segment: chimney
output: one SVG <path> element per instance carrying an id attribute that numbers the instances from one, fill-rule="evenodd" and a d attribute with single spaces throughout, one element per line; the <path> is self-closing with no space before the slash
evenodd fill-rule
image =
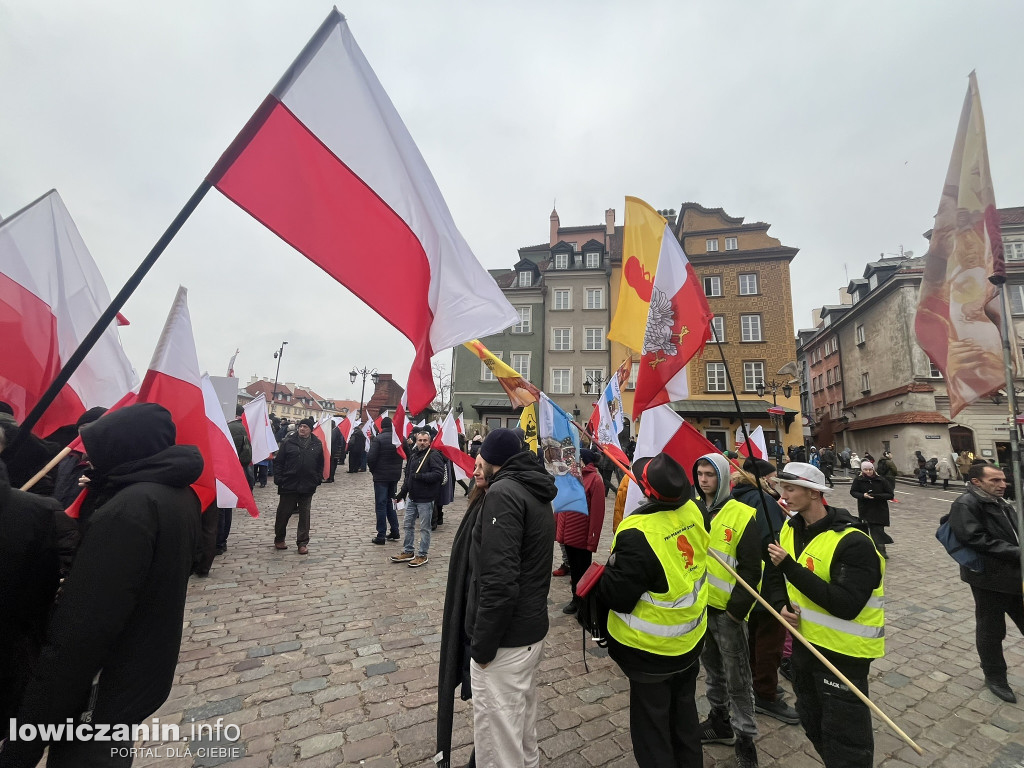
<path id="1" fill-rule="evenodd" d="M 290 390 L 295 391 L 293 390 L 297 387 L 296 386 L 295 382 L 285 382 L 285 386 Z"/>
<path id="2" fill-rule="evenodd" d="M 615 209 L 611 208 L 605 210 L 606 235 L 613 235 L 615 227 Z"/>
<path id="3" fill-rule="evenodd" d="M 554 246 L 558 241 L 558 230 L 560 226 L 560 221 L 556 210 L 553 208 L 550 217 L 550 246 Z"/>
<path id="4" fill-rule="evenodd" d="M 665 217 L 667 220 L 670 228 L 674 231 L 676 226 L 676 220 L 677 214 L 675 209 L 669 209 L 665 211 Z"/>

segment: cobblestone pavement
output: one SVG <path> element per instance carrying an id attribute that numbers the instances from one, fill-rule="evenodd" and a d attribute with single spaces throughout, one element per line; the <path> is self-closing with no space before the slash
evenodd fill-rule
<path id="1" fill-rule="evenodd" d="M 416 570 L 387 561 L 401 544 L 371 545 L 374 526 L 371 477 L 340 471 L 337 483 L 323 485 L 314 498 L 309 556 L 297 556 L 292 522 L 288 551 L 272 549 L 275 488 L 255 489 L 263 515 L 255 521 L 236 511 L 228 552 L 217 559 L 210 577 L 191 581 L 175 685 L 158 715 L 163 723 L 180 723 L 183 737 L 194 725 L 238 725 L 240 739 L 211 738 L 186 744 L 147 744 L 135 765 L 262 767 L 362 765 L 371 768 L 430 765 L 435 743 L 436 687 L 439 629 L 451 542 L 466 505 L 461 493 L 433 537 L 428 565 Z M 871 697 L 927 752 L 920 758 L 876 720 L 876 765 L 894 768 L 905 766 L 1024 766 L 1024 706 L 1003 704 L 984 689 L 973 642 L 973 603 L 952 562 L 932 536 L 938 519 L 956 493 L 901 484 L 896 506 L 887 574 L 887 656 L 872 666 Z M 590 645 L 589 674 L 583 670 L 580 628 L 559 610 L 569 597 L 568 578 L 555 578 L 549 600 L 551 623 L 540 679 L 539 735 L 543 766 L 633 766 L 628 728 L 628 684 L 612 661 Z M 799 728 L 759 715 L 761 764 L 803 768 L 821 764 Z M 456 703 L 453 766 L 465 764 L 472 737 L 470 702 Z M 1011 685 L 1024 694 L 1022 638 L 1013 629 L 1006 644 Z M 734 765 L 732 747 L 710 746 L 705 749 L 705 767 Z M 839 485 L 833 499 L 838 506 L 851 506 L 846 486 Z M 610 543 L 610 496 L 608 524 L 599 555 L 605 556 Z M 701 681 L 698 688 L 702 714 L 707 709 Z"/>

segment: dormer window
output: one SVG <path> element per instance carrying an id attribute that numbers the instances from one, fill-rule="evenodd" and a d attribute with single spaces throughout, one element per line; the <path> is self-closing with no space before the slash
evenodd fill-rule
<path id="1" fill-rule="evenodd" d="M 519 272 L 518 281 L 518 287 L 531 287 L 533 284 L 533 272 L 526 270 Z"/>
<path id="2" fill-rule="evenodd" d="M 600 253 L 594 252 L 589 252 L 585 254 L 585 267 L 588 269 L 596 269 L 601 267 L 601 257 Z"/>
<path id="3" fill-rule="evenodd" d="M 859 292 L 860 291 L 856 290 L 852 292 L 851 297 L 852 303 L 855 304 L 859 301 L 860 295 L 859 297 Z"/>
<path id="4" fill-rule="evenodd" d="M 878 277 L 877 273 L 872 273 L 869 279 L 869 290 L 875 290 L 878 286 Z"/>
<path id="5" fill-rule="evenodd" d="M 559 270 L 564 270 L 568 269 L 568 253 L 556 253 L 554 256 L 554 269 Z"/>

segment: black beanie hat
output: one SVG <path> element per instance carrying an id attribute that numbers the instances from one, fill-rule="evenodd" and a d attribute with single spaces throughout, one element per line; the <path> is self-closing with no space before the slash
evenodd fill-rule
<path id="1" fill-rule="evenodd" d="M 298 421 L 297 426 L 306 425 L 312 430 L 315 426 L 314 420 L 311 418 L 305 418 Z"/>
<path id="2" fill-rule="evenodd" d="M 757 466 L 757 475 L 760 477 L 766 477 L 778 471 L 777 467 L 772 463 L 760 458 L 748 457 L 743 464 L 743 470 L 754 475 L 754 467 Z"/>
<path id="3" fill-rule="evenodd" d="M 483 441 L 479 454 L 484 461 L 495 466 L 500 466 L 504 464 L 513 456 L 522 451 L 522 441 L 511 429 L 499 428 L 491 431 Z"/>
<path id="4" fill-rule="evenodd" d="M 581 449 L 580 456 L 581 463 L 584 465 L 596 464 L 598 461 L 598 455 L 596 452 L 589 449 Z"/>
<path id="5" fill-rule="evenodd" d="M 381 431 L 391 429 L 393 424 L 391 417 L 384 417 L 381 421 Z"/>

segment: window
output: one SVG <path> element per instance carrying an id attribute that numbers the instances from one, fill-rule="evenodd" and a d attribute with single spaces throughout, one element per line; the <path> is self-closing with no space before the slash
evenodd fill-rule
<path id="1" fill-rule="evenodd" d="M 941 379 L 942 375 L 941 371 L 938 366 L 929 360 L 930 367 L 929 376 L 931 378 L 936 378 Z"/>
<path id="2" fill-rule="evenodd" d="M 1024 241 L 1017 242 L 1004 242 L 1004 256 L 1005 260 L 1024 260 Z"/>
<path id="3" fill-rule="evenodd" d="M 759 342 L 763 340 L 762 336 L 761 319 L 761 315 L 741 315 L 741 342 Z"/>
<path id="4" fill-rule="evenodd" d="M 759 361 L 755 362 L 747 361 L 743 363 L 744 379 L 744 391 L 756 391 L 756 384 L 764 381 L 764 362 Z"/>
<path id="5" fill-rule="evenodd" d="M 1010 294 L 1011 314 L 1018 315 L 1024 314 L 1024 285 L 1007 285 Z"/>
<path id="6" fill-rule="evenodd" d="M 519 315 L 519 322 L 512 327 L 512 333 L 523 334 L 531 332 L 532 306 L 520 306 L 515 308 Z"/>
<path id="7" fill-rule="evenodd" d="M 866 336 L 863 324 L 858 324 L 855 329 L 856 342 L 859 346 L 865 344 L 866 340 Z"/>
<path id="8" fill-rule="evenodd" d="M 831 353 L 836 353 L 838 350 L 838 336 L 831 338 Z"/>
<path id="9" fill-rule="evenodd" d="M 589 380 L 591 383 L 591 394 L 595 395 L 607 385 L 607 377 L 604 368 L 583 368 L 583 377 L 581 385 Z M 596 383 L 600 381 L 600 385 Z"/>
<path id="10" fill-rule="evenodd" d="M 833 386 L 833 371 L 830 369 L 826 371 L 826 380 L 827 386 Z"/>
<path id="11" fill-rule="evenodd" d="M 856 290 L 850 294 L 851 296 L 852 304 L 856 304 L 859 300 L 859 292 L 860 291 Z"/>
<path id="12" fill-rule="evenodd" d="M 723 392 L 727 391 L 725 364 L 721 363 L 706 363 L 707 377 L 707 391 L 712 392 Z"/>
<path id="13" fill-rule="evenodd" d="M 830 403 L 829 405 L 830 417 L 834 419 L 837 418 L 837 414 L 836 403 Z"/>
<path id="14" fill-rule="evenodd" d="M 518 283 L 518 287 L 531 287 L 533 283 L 533 272 L 526 270 L 519 272 Z"/>
<path id="15" fill-rule="evenodd" d="M 738 241 L 736 237 L 725 237 L 725 251 L 738 250 Z"/>
<path id="16" fill-rule="evenodd" d="M 840 368 L 838 365 L 833 368 L 834 374 L 833 379 L 836 384 L 839 384 L 841 380 L 840 375 Z"/>
<path id="17" fill-rule="evenodd" d="M 869 373 L 865 372 L 861 374 L 861 383 L 862 393 L 866 393 L 870 392 L 870 384 Z"/>
<path id="18" fill-rule="evenodd" d="M 869 290 L 875 290 L 878 286 L 878 277 L 877 273 L 873 273 L 869 279 Z"/>
<path id="19" fill-rule="evenodd" d="M 715 343 L 716 337 L 719 342 L 725 342 L 725 319 L 721 316 L 714 316 L 710 322 L 710 326 L 713 332 L 711 337 L 707 343 L 711 344 Z"/>
<path id="20" fill-rule="evenodd" d="M 571 289 L 565 288 L 567 289 L 555 289 L 553 307 L 554 310 L 569 310 L 572 308 L 571 297 Z"/>
<path id="21" fill-rule="evenodd" d="M 491 370 L 484 361 L 481 361 L 481 380 L 491 382 L 496 381 L 496 378 Z M 504 351 L 499 351 L 497 352 L 492 352 L 497 359 L 504 360 Z"/>
<path id="22" fill-rule="evenodd" d="M 605 331 L 603 327 L 597 328 L 585 328 L 585 339 L 584 350 L 604 350 L 604 345 Z"/>
<path id="23" fill-rule="evenodd" d="M 552 328 L 552 351 L 572 351 L 572 328 Z"/>
<path id="24" fill-rule="evenodd" d="M 744 273 L 739 275 L 739 295 L 754 295 L 758 294 L 758 277 L 757 273 Z"/>
<path id="25" fill-rule="evenodd" d="M 629 377 L 626 383 L 626 389 L 631 390 L 635 390 L 640 366 L 639 362 L 632 363 Z"/>
<path id="26" fill-rule="evenodd" d="M 600 268 L 601 264 L 601 254 L 597 252 L 589 252 L 585 254 L 585 267 L 588 269 L 593 269 Z"/>
<path id="27" fill-rule="evenodd" d="M 556 253 L 554 256 L 554 270 L 564 270 L 568 269 L 568 253 Z"/>
<path id="28" fill-rule="evenodd" d="M 716 252 L 719 250 L 717 238 L 710 238 L 706 240 L 706 252 Z"/>
<path id="29" fill-rule="evenodd" d="M 511 352 L 511 365 L 522 377 L 528 381 L 530 380 L 530 372 L 531 354 L 527 352 Z"/>
<path id="30" fill-rule="evenodd" d="M 567 368 L 553 368 L 551 371 L 551 392 L 554 394 L 571 394 L 571 369 Z"/>
<path id="31" fill-rule="evenodd" d="M 709 297 L 722 297 L 721 276 L 711 276 L 703 278 L 705 295 Z"/>
<path id="32" fill-rule="evenodd" d="M 585 290 L 586 300 L 586 309 L 603 309 L 603 288 L 588 288 Z"/>
<path id="33" fill-rule="evenodd" d="M 825 315 L 823 318 L 823 325 L 824 327 L 828 327 L 831 325 L 832 319 L 831 315 Z"/>

